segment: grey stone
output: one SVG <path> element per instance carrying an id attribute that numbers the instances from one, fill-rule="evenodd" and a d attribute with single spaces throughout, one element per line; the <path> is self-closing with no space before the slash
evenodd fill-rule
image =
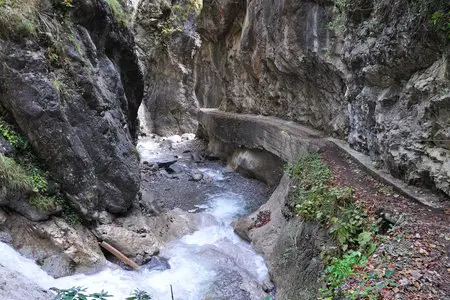
<path id="1" fill-rule="evenodd" d="M 8 206 L 15 211 L 26 217 L 28 219 L 32 221 L 41 221 L 48 220 L 51 216 L 61 212 L 62 208 L 56 205 L 54 207 L 44 208 L 38 208 L 32 205 L 28 201 L 28 196 L 21 197 L 9 201 Z"/>
<path id="2" fill-rule="evenodd" d="M 179 174 L 183 172 L 184 172 L 185 166 L 182 164 L 177 162 L 170 165 L 170 166 L 166 168 L 166 171 L 170 173 L 171 174 Z"/>
<path id="3" fill-rule="evenodd" d="M 153 192 L 145 190 L 141 190 L 141 198 L 139 202 L 142 211 L 147 214 L 156 215 L 160 214 L 162 210 L 160 206 L 159 205 L 159 201 Z"/>
<path id="4" fill-rule="evenodd" d="M 68 276 L 74 273 L 75 263 L 68 257 L 64 255 L 59 254 L 55 254 L 44 259 L 41 266 L 50 276 L 57 278 Z"/>
<path id="5" fill-rule="evenodd" d="M 251 299 L 249 291 L 244 290 L 241 286 L 243 282 L 243 278 L 238 272 L 230 270 L 220 270 L 217 276 L 209 290 L 206 294 L 208 298 L 220 300 L 226 300 L 230 299 L 243 300 Z"/>
<path id="6" fill-rule="evenodd" d="M 197 170 L 191 170 L 190 175 L 190 180 L 195 181 L 200 181 L 202 180 L 204 176 L 203 177 L 203 173 Z"/>
<path id="7" fill-rule="evenodd" d="M 132 32 L 118 24 L 106 2 L 99 0 L 77 0 L 69 21 L 74 26 L 64 27 L 60 36 L 73 38 L 62 38 L 63 49 L 73 48 L 64 59 L 65 69 L 50 67 L 51 63 L 46 54 L 48 46 L 42 44 L 41 39 L 29 39 L 27 45 L 2 40 L 0 48 L 0 81 L 2 85 L 0 92 L 1 112 L 14 117 L 14 121 L 30 142 L 35 153 L 61 187 L 74 206 L 89 219 L 97 211 L 106 210 L 111 213 L 124 213 L 130 208 L 139 189 L 139 177 L 138 160 L 134 153 L 133 137 L 136 131 L 137 111 L 142 97 L 143 87 L 142 76 L 134 49 L 134 42 Z M 70 33 L 63 30 L 70 27 L 74 29 Z"/>
<path id="8" fill-rule="evenodd" d="M 171 2 L 167 0 L 145 0 L 140 3 L 136 16 L 134 27 L 136 34 L 136 42 L 140 49 L 139 54 L 144 68 L 145 90 L 141 112 L 141 119 L 145 120 L 146 130 L 165 136 L 187 132 L 194 132 L 197 126 L 196 115 L 196 102 L 193 81 L 194 63 L 192 56 L 199 45 L 199 37 L 194 28 L 193 16 L 189 16 L 179 24 L 172 26 L 179 26 L 183 28 L 180 32 L 175 32 L 168 37 L 163 31 L 170 23 Z M 184 1 L 177 4 L 184 5 Z"/>
<path id="9" fill-rule="evenodd" d="M 49 220 L 42 222 L 33 222 L 15 213 L 8 215 L 8 221 L 4 225 L 4 229 L 12 238 L 11 245 L 20 253 L 26 257 L 41 263 L 43 269 L 53 276 L 58 277 L 71 275 L 75 273 L 90 272 L 98 270 L 103 267 L 106 261 L 95 237 L 91 232 L 80 224 L 72 226 L 68 224 L 64 220 L 53 217 Z"/>
<path id="10" fill-rule="evenodd" d="M 103 225 L 99 225 L 94 231 L 99 240 L 106 241 L 114 247 L 130 258 L 134 258 L 140 255 L 145 258 L 148 255 L 157 255 L 160 248 L 164 246 L 169 242 L 181 237 L 182 236 L 193 232 L 197 225 L 198 220 L 196 216 L 183 211 L 179 209 L 175 209 L 160 214 L 156 216 L 146 216 L 139 210 L 133 210 L 130 215 L 115 220 L 113 224 Z"/>
<path id="11" fill-rule="evenodd" d="M 7 220 L 7 218 L 8 218 L 6 213 L 0 208 L 0 226 L 4 224 Z"/>
<path id="12" fill-rule="evenodd" d="M 168 259 L 158 256 L 155 256 L 151 257 L 150 261 L 145 264 L 144 267 L 149 270 L 154 270 L 163 271 L 169 269 L 171 269 Z"/>
<path id="13" fill-rule="evenodd" d="M 147 61 L 149 78 L 147 85 L 153 84 L 158 93 L 148 92 L 148 113 L 159 130 L 178 131 L 191 117 L 190 112 L 180 117 L 174 116 L 181 110 L 190 111 L 200 108 L 219 108 L 225 111 L 278 117 L 318 129 L 333 137 L 347 140 L 353 148 L 370 156 L 372 160 L 396 177 L 410 184 L 435 190 L 450 196 L 450 121 L 449 108 L 450 98 L 448 69 L 450 62 L 444 36 L 422 20 L 429 18 L 426 9 L 405 11 L 400 5 L 393 5 L 387 0 L 369 3 L 363 13 L 356 13 L 351 9 L 347 12 L 336 13 L 333 2 L 285 0 L 274 6 L 271 0 L 250 1 L 221 0 L 204 2 L 202 12 L 193 25 L 185 21 L 182 33 L 173 35 L 167 43 L 169 50 L 162 55 L 163 60 L 154 59 L 161 53 L 147 50 L 162 49 L 152 41 L 161 39 L 161 25 L 170 15 L 162 13 L 170 7 L 168 1 L 147 1 L 138 11 L 138 39 L 150 55 L 142 55 Z M 269 139 L 270 130 L 264 137 L 261 130 L 249 127 L 247 134 Z M 201 42 L 196 46 L 189 47 L 199 38 L 188 29 L 194 29 L 199 33 Z M 349 7 L 359 7 L 362 1 L 348 1 Z M 230 130 L 228 123 L 208 125 Z M 157 20 L 157 24 L 144 20 L 149 13 Z M 331 29 L 330 22 L 342 25 Z M 229 137 L 229 141 L 245 139 Z M 279 143 L 280 148 L 290 145 Z M 417 28 L 413 24 L 424 24 Z"/>
<path id="14" fill-rule="evenodd" d="M 0 137 L 0 154 L 2 155 L 6 155 L 10 156 L 14 155 L 15 151 L 14 147 L 5 139 L 1 136 Z"/>
<path id="15" fill-rule="evenodd" d="M 9 244 L 12 242 L 12 238 L 10 234 L 6 232 L 0 231 L 0 242 L 1 242 Z"/>
<path id="16" fill-rule="evenodd" d="M 156 164 L 157 164 L 159 168 L 167 168 L 169 167 L 176 162 L 177 162 L 177 159 L 175 159 L 172 157 L 161 157 L 156 160 Z"/>

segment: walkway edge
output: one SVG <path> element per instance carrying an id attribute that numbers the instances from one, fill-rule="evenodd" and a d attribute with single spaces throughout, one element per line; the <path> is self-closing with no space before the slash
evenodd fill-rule
<path id="1" fill-rule="evenodd" d="M 333 143 L 346 153 L 359 165 L 368 173 L 381 182 L 391 186 L 399 193 L 419 203 L 434 209 L 442 208 L 443 206 L 439 204 L 440 200 L 439 197 L 434 194 L 430 191 L 424 189 L 411 186 L 401 180 L 394 177 L 385 171 L 384 170 L 375 168 L 372 161 L 369 156 L 350 148 L 349 144 L 345 141 L 330 137 L 326 139 Z"/>

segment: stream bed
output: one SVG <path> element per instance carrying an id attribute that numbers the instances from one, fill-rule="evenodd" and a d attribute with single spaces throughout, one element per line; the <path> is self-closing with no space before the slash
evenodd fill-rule
<path id="1" fill-rule="evenodd" d="M 232 172 L 221 163 L 205 161 L 201 163 L 195 163 L 186 156 L 185 160 L 179 159 L 181 166 L 188 168 L 195 167 L 207 180 L 203 183 L 184 180 L 180 171 L 180 176 L 157 176 L 147 182 L 147 188 L 158 190 L 157 185 L 167 192 L 172 188 L 182 194 L 180 190 L 184 187 L 194 193 L 197 190 L 183 185 L 195 185 L 201 193 L 196 195 L 195 200 L 184 201 L 183 208 L 200 216 L 198 228 L 191 234 L 186 235 L 166 245 L 158 256 L 168 260 L 169 269 L 162 268 L 150 269 L 143 267 L 136 271 L 127 271 L 110 262 L 106 268 L 94 274 L 81 274 L 55 279 L 47 274 L 33 261 L 21 256 L 8 245 L 0 243 L 0 264 L 9 269 L 19 272 L 45 289 L 53 287 L 62 289 L 77 286 L 85 287 L 90 292 L 108 291 L 113 297 L 107 299 L 124 299 L 132 294 L 137 289 L 145 291 L 152 295 L 152 299 L 171 300 L 171 286 L 172 286 L 174 299 L 180 300 L 221 299 L 243 300 L 248 299 L 264 299 L 266 294 L 263 289 L 267 290 L 271 286 L 267 268 L 262 257 L 254 252 L 248 243 L 242 240 L 235 234 L 231 225 L 232 221 L 241 216 L 247 214 L 261 204 L 265 186 Z M 138 147 L 142 160 L 151 160 L 159 149 L 153 141 L 141 141 Z M 179 153 L 172 155 L 183 158 L 182 153 L 190 153 L 181 147 Z M 180 200 L 169 199 L 168 203 L 173 202 L 173 206 L 179 204 Z M 252 194 L 257 198 L 252 200 Z"/>

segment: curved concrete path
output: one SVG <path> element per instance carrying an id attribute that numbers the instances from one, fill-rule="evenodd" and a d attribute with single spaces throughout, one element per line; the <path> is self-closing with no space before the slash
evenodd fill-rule
<path id="1" fill-rule="evenodd" d="M 349 155 L 356 162 L 361 165 L 364 169 L 378 180 L 390 185 L 398 192 L 410 198 L 431 208 L 438 209 L 444 207 L 442 199 L 430 191 L 408 185 L 404 182 L 392 176 L 384 170 L 376 169 L 368 156 L 351 148 L 347 142 L 326 136 L 323 132 L 293 122 L 280 119 L 275 117 L 225 112 L 214 109 L 200 109 L 198 115 L 199 124 L 211 140 L 215 140 L 227 144 L 231 144 L 237 147 L 244 147 L 250 149 L 259 149 L 268 151 L 285 161 L 289 161 L 301 154 L 310 151 L 317 151 L 328 142 L 332 142 Z"/>

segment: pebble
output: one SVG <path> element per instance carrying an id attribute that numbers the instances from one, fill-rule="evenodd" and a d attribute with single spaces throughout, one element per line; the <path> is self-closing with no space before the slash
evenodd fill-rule
<path id="1" fill-rule="evenodd" d="M 401 286 L 406 286 L 410 284 L 409 280 L 405 278 L 401 278 L 399 282 Z"/>

